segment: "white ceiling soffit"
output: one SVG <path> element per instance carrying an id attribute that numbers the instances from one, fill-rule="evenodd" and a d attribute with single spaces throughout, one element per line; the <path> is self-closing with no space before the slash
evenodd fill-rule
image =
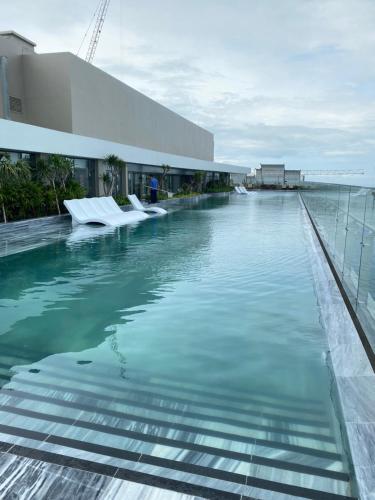
<path id="1" fill-rule="evenodd" d="M 176 168 L 244 174 L 249 173 L 250 168 L 228 164 L 201 160 L 131 146 L 105 140 L 97 139 L 35 126 L 8 120 L 0 119 L 0 149 L 18 151 L 57 154 L 78 157 L 100 159 L 109 154 L 115 154 L 130 163 L 136 163 L 156 166 L 166 164 Z"/>

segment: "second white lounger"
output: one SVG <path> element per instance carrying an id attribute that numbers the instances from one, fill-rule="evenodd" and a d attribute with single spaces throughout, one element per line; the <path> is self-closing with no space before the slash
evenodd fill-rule
<path id="1" fill-rule="evenodd" d="M 128 195 L 128 198 L 131 203 L 133 207 L 136 211 L 145 212 L 149 211 L 152 212 L 162 215 L 167 214 L 166 210 L 160 207 L 150 206 L 144 207 L 138 198 L 135 194 L 131 194 L 133 195 Z"/>
<path id="2" fill-rule="evenodd" d="M 245 195 L 249 194 L 245 187 L 241 185 L 239 186 L 235 186 L 235 191 L 239 194 L 247 194 Z"/>
<path id="3" fill-rule="evenodd" d="M 136 211 L 123 212 L 113 198 L 110 196 L 108 197 L 85 198 L 81 199 L 64 200 L 64 204 L 72 218 L 72 222 L 76 224 L 98 223 L 110 226 L 119 226 L 134 223 L 149 218 L 147 214 Z"/>

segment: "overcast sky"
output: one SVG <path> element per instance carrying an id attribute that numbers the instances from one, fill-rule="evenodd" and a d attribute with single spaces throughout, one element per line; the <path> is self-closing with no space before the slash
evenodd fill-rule
<path id="1" fill-rule="evenodd" d="M 255 167 L 259 162 L 285 162 L 289 168 L 365 168 L 369 175 L 375 175 L 375 0 L 111 0 L 110 5 L 94 63 L 102 69 L 214 133 L 216 160 Z M 39 52 L 60 51 L 77 52 L 99 0 L 2 0 L 0 30 L 12 29 L 35 41 Z M 85 57 L 89 35 L 79 55 Z"/>

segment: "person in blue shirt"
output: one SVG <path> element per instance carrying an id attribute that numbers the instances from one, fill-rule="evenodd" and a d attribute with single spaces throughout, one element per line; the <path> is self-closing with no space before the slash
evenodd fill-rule
<path id="1" fill-rule="evenodd" d="M 154 176 L 152 176 L 150 182 L 150 191 L 151 203 L 157 203 L 157 192 L 159 183 L 158 182 L 157 178 Z"/>

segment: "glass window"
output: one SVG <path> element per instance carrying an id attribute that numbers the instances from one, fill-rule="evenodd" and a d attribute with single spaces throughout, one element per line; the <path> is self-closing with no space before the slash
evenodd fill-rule
<path id="1" fill-rule="evenodd" d="M 89 177 L 88 164 L 88 160 L 84 159 L 75 159 L 73 160 L 74 164 L 74 178 L 85 188 L 88 193 L 89 190 Z"/>

